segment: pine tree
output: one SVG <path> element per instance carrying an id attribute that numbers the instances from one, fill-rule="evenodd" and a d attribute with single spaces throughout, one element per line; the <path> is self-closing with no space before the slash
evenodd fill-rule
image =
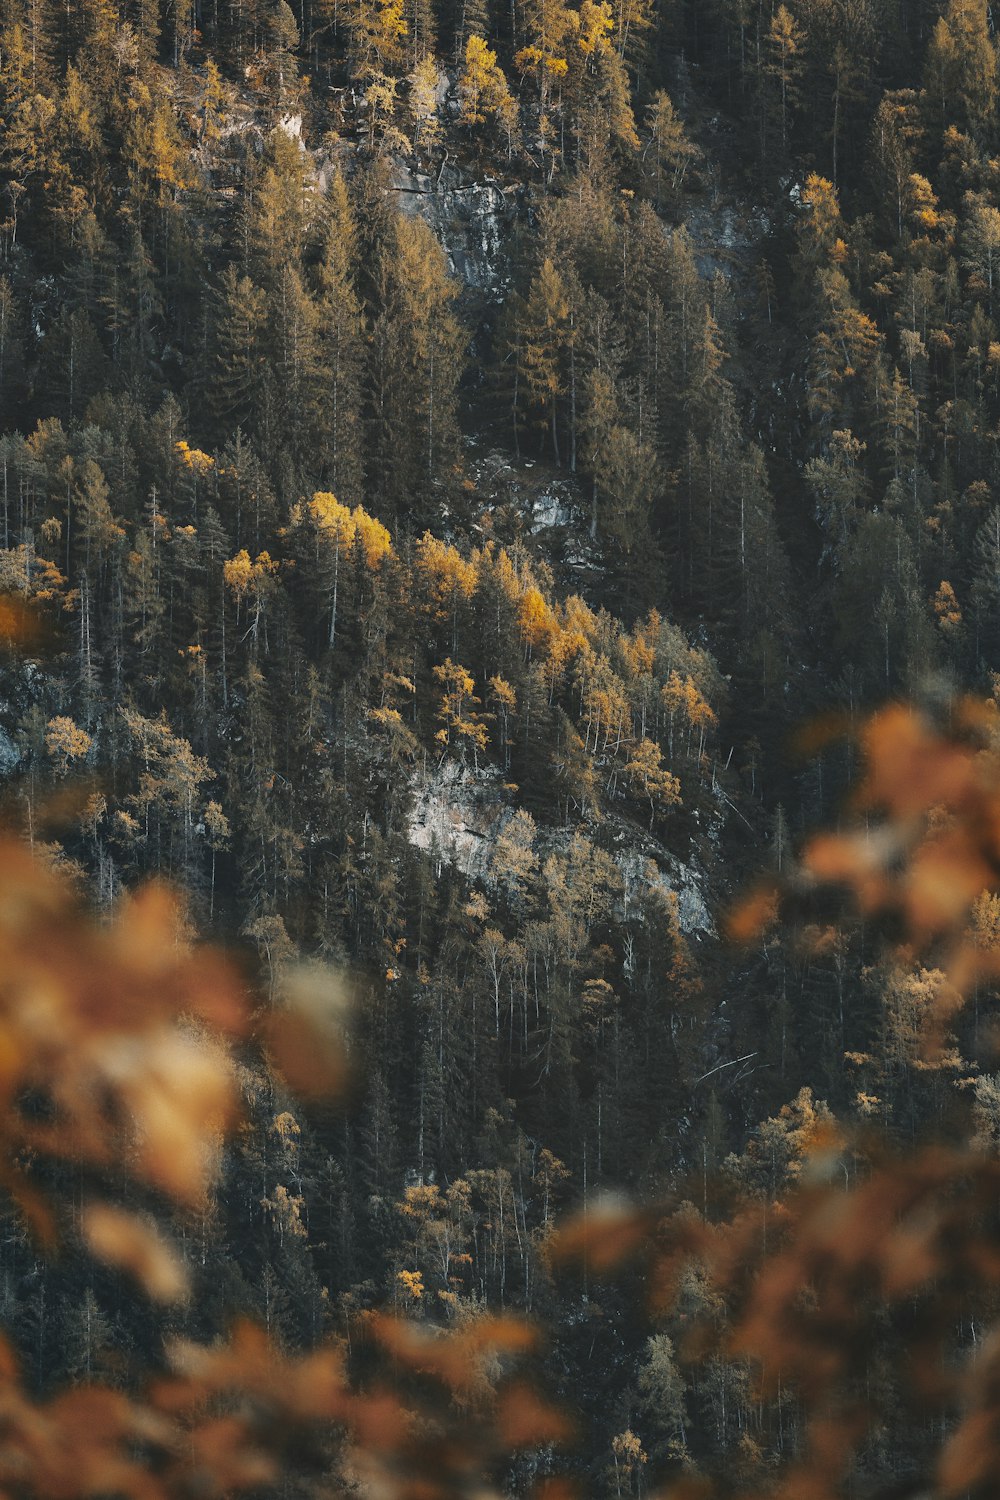
<path id="1" fill-rule="evenodd" d="M 265 293 L 231 263 L 223 271 L 215 309 L 215 349 L 214 368 L 209 380 L 209 402 L 214 413 L 223 424 L 223 432 L 232 433 L 240 426 L 246 427 L 257 415 L 263 403 L 266 371 L 265 331 L 268 308 Z"/>
<path id="2" fill-rule="evenodd" d="M 249 249 L 248 270 L 264 281 L 290 266 L 297 266 L 310 228 L 314 200 L 307 174 L 307 162 L 299 141 L 282 128 L 276 128 L 269 136 L 263 161 L 247 182 L 248 197 L 245 208 L 245 239 Z"/>
<path id="3" fill-rule="evenodd" d="M 0 406 L 5 416 L 5 425 L 15 426 L 24 391 L 24 341 L 21 305 L 13 290 L 10 280 L 5 276 L 0 276 Z"/>
<path id="4" fill-rule="evenodd" d="M 428 497 L 447 477 L 457 457 L 456 392 L 464 362 L 465 336 L 453 310 L 457 290 L 448 273 L 444 253 L 423 219 L 399 216 L 389 244 L 382 250 L 380 299 L 382 307 L 373 327 L 375 361 L 373 373 L 375 482 L 391 517 L 413 495 Z"/>
<path id="5" fill-rule="evenodd" d="M 942 126 L 960 119 L 975 131 L 984 129 L 995 116 L 997 64 L 995 48 L 990 33 L 986 0 L 950 0 L 937 24 L 928 49 L 926 71 L 928 91 L 939 111 Z"/>
<path id="6" fill-rule="evenodd" d="M 349 38 L 351 77 L 365 86 L 402 71 L 405 63 L 405 43 L 409 33 L 404 0 L 349 0 L 345 7 L 345 22 Z"/>
<path id="7" fill-rule="evenodd" d="M 699 155 L 696 147 L 689 141 L 671 100 L 665 90 L 657 90 L 647 112 L 647 121 L 653 145 L 651 165 L 655 190 L 656 208 L 660 210 L 667 195 L 666 184 L 669 179 L 669 194 L 676 194 L 680 187 L 689 168 Z"/>
<path id="8" fill-rule="evenodd" d="M 357 262 L 357 229 L 343 176 L 338 173 L 331 182 L 327 201 L 322 255 L 315 272 L 318 291 L 315 333 L 318 363 L 316 381 L 323 482 L 349 505 L 360 500 L 362 479 L 362 377 L 364 357 L 362 309 L 356 290 Z"/>
<path id="9" fill-rule="evenodd" d="M 107 384 L 108 360 L 93 322 L 86 311 L 63 309 L 49 330 L 43 351 L 42 366 L 52 405 L 69 423 L 82 416 L 90 399 Z"/>
<path id="10" fill-rule="evenodd" d="M 264 451 L 274 455 L 284 448 L 301 485 L 319 473 L 317 391 L 320 363 L 317 308 L 304 287 L 301 275 L 294 264 L 285 265 L 275 274 L 268 303 L 269 325 L 266 331 L 263 400 L 259 406 Z"/>
<path id="11" fill-rule="evenodd" d="M 1000 210 L 980 200 L 968 201 L 969 212 L 966 221 L 966 241 L 967 247 L 966 262 L 985 284 L 988 295 L 988 304 L 991 315 L 995 308 L 994 288 L 995 282 L 1000 283 Z"/>
<path id="12" fill-rule="evenodd" d="M 53 12 L 52 0 L 23 0 L 23 4 L 12 8 L 21 15 L 28 61 L 26 83 L 31 92 L 37 94 L 48 94 L 53 92 L 53 65 L 55 18 Z"/>
<path id="13" fill-rule="evenodd" d="M 562 276 L 550 259 L 545 259 L 533 280 L 518 319 L 519 329 L 518 365 L 527 400 L 543 410 L 542 426 L 549 429 L 556 464 L 560 462 L 558 423 L 558 402 L 565 389 L 565 370 L 571 335 L 569 306 Z"/>
<path id="14" fill-rule="evenodd" d="M 540 106 L 543 116 L 548 106 L 552 89 L 567 75 L 569 68 L 567 56 L 569 41 L 574 30 L 574 15 L 562 0 L 530 0 L 526 6 L 527 34 L 531 41 L 516 53 L 515 62 L 521 74 L 533 74 L 537 81 Z"/>
<path id="15" fill-rule="evenodd" d="M 649 36 L 653 28 L 655 20 L 655 7 L 647 0 L 614 0 L 614 43 L 617 54 L 622 62 L 627 63 L 632 72 L 641 78 L 644 74 Z"/>
<path id="16" fill-rule="evenodd" d="M 433 68 L 435 80 L 438 70 L 433 56 L 437 49 L 437 22 L 431 0 L 407 0 L 408 60 L 412 71 L 425 61 Z"/>
<path id="17" fill-rule="evenodd" d="M 275 107 L 279 107 L 284 104 L 295 85 L 297 70 L 294 54 L 300 44 L 299 30 L 293 10 L 286 0 L 271 0 L 266 20 L 267 46 L 266 50 L 267 78 Z"/>
<path id="18" fill-rule="evenodd" d="M 975 610 L 977 654 L 989 670 L 1000 671 L 1000 506 L 993 508 L 977 532 L 973 548 L 974 572 L 972 595 Z"/>
<path id="19" fill-rule="evenodd" d="M 800 83 L 803 66 L 804 33 L 787 7 L 781 3 L 773 15 L 767 39 L 769 54 L 767 69 L 778 95 L 782 150 L 787 148 L 789 114 L 797 109 L 800 96 Z"/>
<path id="20" fill-rule="evenodd" d="M 454 26 L 454 38 L 453 61 L 455 67 L 459 67 L 465 57 L 470 36 L 485 38 L 490 34 L 489 17 L 489 9 L 487 0 L 460 0 Z"/>

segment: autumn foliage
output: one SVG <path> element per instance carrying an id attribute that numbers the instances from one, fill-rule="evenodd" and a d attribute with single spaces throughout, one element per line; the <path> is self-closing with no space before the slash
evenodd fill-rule
<path id="1" fill-rule="evenodd" d="M 82 911 L 65 881 L 9 837 L 0 848 L 0 1017 L 2 1166 L 4 1185 L 50 1253 L 68 1236 L 96 1258 L 134 1278 L 152 1299 L 179 1303 L 189 1294 L 183 1259 L 151 1215 L 121 1205 L 121 1171 L 180 1210 L 198 1210 L 218 1178 L 220 1148 L 239 1116 L 234 1048 L 259 1038 L 294 1082 L 316 1093 L 340 1081 L 335 990 L 310 971 L 288 986 L 283 1008 L 261 1017 L 240 974 L 214 951 L 189 942 L 174 898 L 162 886 L 149 886 L 129 899 L 107 928 Z M 12 1348 L 4 1342 L 0 1364 L 0 1484 L 40 1497 L 118 1494 L 150 1497 L 240 1493 L 279 1483 L 283 1474 L 330 1474 L 401 1497 L 459 1494 L 513 1449 L 564 1435 L 565 1421 L 499 1372 L 534 1347 L 538 1335 L 523 1323 L 485 1317 L 447 1340 L 382 1316 L 369 1318 L 354 1336 L 370 1351 L 363 1386 L 349 1376 L 347 1350 L 338 1343 L 301 1357 L 285 1355 L 252 1325 L 236 1326 L 227 1345 L 204 1347 L 177 1340 L 165 1351 L 166 1372 L 147 1389 L 128 1392 L 87 1383 L 39 1404 L 23 1389 Z M 55 1199 L 45 1190 L 46 1161 L 72 1161 L 92 1185 L 82 1206 Z"/>
<path id="2" fill-rule="evenodd" d="M 554 1273 L 627 1278 L 651 1327 L 676 1326 L 680 1361 L 730 1364 L 746 1373 L 761 1408 L 798 1431 L 783 1460 L 762 1477 L 682 1472 L 663 1494 L 837 1496 L 872 1435 L 910 1410 L 945 1419 L 924 1480 L 941 1497 L 990 1491 L 1000 1475 L 994 1341 L 987 1333 L 1000 1288 L 1000 1165 L 976 1145 L 929 1145 L 902 1157 L 875 1136 L 851 1138 L 805 1094 L 774 1123 L 790 1150 L 792 1189 L 773 1199 L 745 1198 L 706 1216 L 681 1200 L 641 1209 L 598 1202 L 552 1237 L 548 1254 Z M 311 1092 L 341 1082 L 339 983 L 309 969 L 263 1015 L 232 965 L 185 934 L 175 899 L 157 885 L 133 894 L 108 926 L 96 926 L 59 876 L 9 838 L 0 850 L 0 1037 L 4 1184 L 47 1249 L 75 1235 L 86 1252 L 134 1277 L 150 1297 L 169 1303 L 187 1295 L 183 1262 L 162 1226 L 120 1196 L 121 1170 L 181 1211 L 199 1207 L 217 1179 L 220 1145 L 239 1117 L 234 1068 L 238 1049 L 261 1045 Z M 136 1391 L 85 1384 L 40 1403 L 25 1391 L 11 1347 L 3 1346 L 0 1481 L 38 1497 L 223 1495 L 273 1488 L 297 1475 L 409 1500 L 483 1492 L 516 1450 L 572 1443 L 574 1424 L 541 1396 L 525 1362 L 539 1350 L 540 1332 L 519 1318 L 479 1316 L 450 1328 L 368 1312 L 350 1334 L 300 1356 L 286 1352 L 245 1323 L 223 1344 L 169 1343 L 162 1375 Z M 964 703 L 939 725 L 918 709 L 894 705 L 871 718 L 860 734 L 866 762 L 853 805 L 868 826 L 813 838 L 779 890 L 749 898 L 732 925 L 748 941 L 785 911 L 805 944 L 821 940 L 808 908 L 829 884 L 849 893 L 863 914 L 887 919 L 897 961 L 946 963 L 948 1010 L 927 1009 L 923 1042 L 930 1057 L 968 986 L 995 971 L 995 954 L 966 936 L 981 889 L 996 885 L 1000 815 L 1000 730 L 992 710 Z M 435 1186 L 410 1189 L 403 1211 L 439 1240 L 453 1212 Z M 90 1183 L 84 1203 L 72 1206 L 46 1192 L 46 1161 L 74 1161 Z M 630 1427 L 614 1441 L 614 1472 L 632 1482 L 647 1457 Z M 871 1368 L 889 1361 L 897 1380 L 872 1387 Z M 411 1301 L 423 1295 L 419 1272 L 406 1283 Z M 964 1327 L 980 1329 L 971 1349 Z"/>

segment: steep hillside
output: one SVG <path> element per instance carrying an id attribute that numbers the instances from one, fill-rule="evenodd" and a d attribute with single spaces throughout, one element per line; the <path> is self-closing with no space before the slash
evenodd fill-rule
<path id="1" fill-rule="evenodd" d="M 154 873 L 184 890 L 187 930 L 240 948 L 271 1006 L 313 959 L 335 964 L 353 993 L 351 1107 L 306 1113 L 259 1051 L 240 1058 L 247 1116 L 216 1203 L 183 1231 L 198 1278 L 192 1305 L 164 1319 L 207 1337 L 248 1311 L 297 1348 L 376 1305 L 405 1308 L 438 1327 L 514 1303 L 551 1314 L 550 1378 L 562 1391 L 582 1386 L 590 1424 L 575 1463 L 604 1489 L 640 1495 L 642 1466 L 762 1473 L 792 1437 L 768 1424 L 749 1384 L 714 1366 L 687 1373 L 625 1313 L 625 1300 L 554 1278 L 547 1250 L 556 1213 L 607 1189 L 686 1193 L 709 1216 L 716 1184 L 766 1200 L 796 1173 L 815 1121 L 881 1118 L 903 1140 L 959 1110 L 952 1077 L 921 1070 L 906 1029 L 927 975 L 883 967 L 873 932 L 824 927 L 811 948 L 777 932 L 740 952 L 721 938 L 731 898 L 757 870 L 782 871 L 803 831 L 835 810 L 857 766 L 851 731 L 875 702 L 905 693 L 943 719 L 964 690 L 997 702 L 1000 597 L 997 51 L 983 0 L 802 0 L 790 7 L 734 0 L 463 0 L 83 0 L 0 4 L 0 589 L 33 605 L 36 635 L 2 664 L 0 768 L 9 818 L 104 911 Z M 77 1258 L 45 1273 L 13 1218 L 2 1265 L 9 1314 L 42 1389 L 101 1360 L 127 1373 L 155 1358 L 163 1323 Z M 981 1057 L 978 1015 L 954 1037 L 955 1057 Z M 793 735 L 822 713 L 824 728 L 801 759 Z M 520 1488 L 549 1465 L 544 1452 L 510 1478 Z M 870 1473 L 891 1470 L 898 1454 L 871 1452 Z"/>

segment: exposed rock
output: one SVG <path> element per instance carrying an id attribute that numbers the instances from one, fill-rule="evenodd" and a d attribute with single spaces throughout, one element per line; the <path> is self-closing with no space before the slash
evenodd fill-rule
<path id="1" fill-rule="evenodd" d="M 456 867 L 469 878 L 483 878 L 486 873 L 490 849 L 510 810 L 500 803 L 501 785 L 499 773 L 491 768 L 476 772 L 447 757 L 435 767 L 417 778 L 414 788 L 414 800 L 408 827 L 409 843 L 436 856 L 436 874 L 446 862 Z"/>
<path id="2" fill-rule="evenodd" d="M 578 499 L 568 483 L 556 480 L 551 482 L 533 497 L 531 530 L 534 534 L 558 527 L 570 527 L 577 522 L 579 515 Z"/>
<path id="3" fill-rule="evenodd" d="M 678 898 L 678 920 L 682 932 L 689 936 L 715 936 L 716 929 L 703 894 L 708 878 L 695 861 L 686 863 L 668 851 L 655 840 L 646 837 L 630 826 L 626 834 L 626 847 L 616 851 L 614 857 L 625 884 L 626 896 L 647 883 L 651 866 L 657 870 L 657 884 L 663 889 L 673 891 Z"/>
<path id="4" fill-rule="evenodd" d="M 504 783 L 494 767 L 477 771 L 448 758 L 416 778 L 408 832 L 410 843 L 436 857 L 436 874 L 448 863 L 469 878 L 491 885 L 490 856 L 500 834 L 515 812 L 504 799 Z M 611 818 L 603 827 L 612 834 L 612 856 L 622 876 L 624 917 L 650 879 L 650 871 L 655 868 L 657 884 L 677 894 L 679 926 L 686 936 L 714 936 L 715 928 L 703 893 L 708 878 L 695 860 L 685 862 L 665 848 L 659 841 L 622 818 Z M 570 845 L 575 830 L 546 828 L 540 831 L 537 845 L 540 855 L 557 852 Z"/>
<path id="5" fill-rule="evenodd" d="M 276 128 L 281 131 L 298 144 L 302 150 L 306 149 L 302 134 L 303 119 L 301 114 L 284 114 L 278 119 Z"/>
<path id="6" fill-rule="evenodd" d="M 457 169 L 444 164 L 435 176 L 413 172 L 399 160 L 393 166 L 391 185 L 404 212 L 421 215 L 433 228 L 448 256 L 450 270 L 465 286 L 492 304 L 502 304 L 511 286 L 511 271 L 506 246 L 507 235 L 519 209 L 519 189 L 502 185 L 491 178 L 468 183 Z"/>
<path id="7" fill-rule="evenodd" d="M 733 202 L 706 203 L 690 209 L 685 220 L 685 227 L 692 240 L 699 273 L 708 280 L 719 271 L 728 279 L 744 276 L 759 256 L 761 247 L 771 233 L 773 227 L 767 214 L 758 207 L 738 200 Z"/>
<path id="8" fill-rule="evenodd" d="M 581 527 L 584 507 L 579 483 L 571 477 L 556 477 L 551 466 L 528 458 L 514 459 L 509 453 L 494 449 L 473 459 L 469 465 L 469 473 L 482 493 L 494 496 L 498 502 L 517 505 L 524 515 L 529 530 L 537 537 L 558 528 L 572 529 Z"/>

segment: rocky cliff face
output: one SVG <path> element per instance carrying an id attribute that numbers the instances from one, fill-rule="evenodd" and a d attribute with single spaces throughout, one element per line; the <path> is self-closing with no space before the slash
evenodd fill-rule
<path id="1" fill-rule="evenodd" d="M 491 340 L 498 313 L 515 288 L 514 233 L 532 211 L 522 183 L 476 173 L 445 153 L 443 164 L 426 172 L 397 156 L 390 161 L 389 189 L 403 213 L 424 217 L 445 250 L 451 272 L 460 284 L 463 316 L 473 333 L 471 381 L 476 382 L 476 349 Z M 603 574 L 599 549 L 588 534 L 589 498 L 575 477 L 528 453 L 515 454 L 507 443 L 495 402 L 483 403 L 482 422 L 470 408 L 466 424 L 467 470 L 485 515 L 503 511 L 515 517 L 523 541 L 552 567 L 561 589 L 599 598 Z M 446 864 L 490 889 L 492 848 L 517 808 L 499 770 L 477 770 L 448 758 L 414 776 L 408 832 L 411 845 L 432 855 L 439 875 Z M 712 829 L 699 840 L 699 854 L 686 847 L 673 850 L 626 817 L 606 817 L 598 835 L 621 873 L 625 914 L 651 880 L 677 894 L 679 923 L 685 935 L 696 940 L 716 935 L 712 914 L 713 856 L 723 837 L 726 808 L 721 797 L 712 804 Z M 744 277 L 758 243 L 772 228 L 764 216 L 748 211 L 725 196 L 710 172 L 685 210 L 685 223 L 693 239 L 699 272 L 706 281 L 719 274 L 735 282 Z M 346 148 L 342 142 L 331 153 L 322 149 L 312 152 L 317 191 L 322 191 Z M 542 857 L 569 844 L 569 830 L 540 829 L 536 852 Z M 440 73 L 438 108 L 442 117 L 455 110 L 448 76 Z M 300 119 L 291 117 L 279 123 L 306 150 Z"/>
<path id="2" fill-rule="evenodd" d="M 423 216 L 444 247 L 453 274 L 462 283 L 465 308 L 487 333 L 499 309 L 515 287 L 511 237 L 528 210 L 523 188 L 491 178 L 472 180 L 448 160 L 436 174 L 420 174 L 396 160 L 391 181 L 402 211 Z M 525 539 L 549 563 L 566 591 L 587 593 L 601 578 L 599 551 L 588 533 L 588 500 L 575 476 L 529 456 L 494 447 L 474 428 L 468 434 L 468 472 L 489 509 L 507 506 L 521 517 Z M 490 851 L 515 810 L 500 773 L 492 769 L 475 770 L 449 758 L 415 776 L 409 831 L 411 844 L 433 855 L 439 873 L 445 863 L 490 887 Z M 608 819 L 603 831 L 621 875 L 626 905 L 651 878 L 677 895 L 680 930 L 693 939 L 714 936 L 710 871 L 699 855 L 677 853 L 625 818 Z M 699 270 L 707 280 L 716 273 L 739 277 L 754 241 L 769 231 L 766 219 L 747 221 L 714 190 L 701 197 L 694 226 L 697 242 L 721 244 L 727 249 L 724 262 L 699 252 Z M 722 837 L 727 809 L 720 797 L 713 806 L 712 827 L 703 843 L 710 856 Z M 549 829 L 540 834 L 538 853 L 542 856 L 569 843 L 571 832 Z"/>
<path id="3" fill-rule="evenodd" d="M 408 828 L 410 843 L 434 858 L 437 875 L 446 863 L 489 889 L 495 884 L 490 859 L 498 838 L 515 813 L 500 773 L 492 768 L 477 771 L 448 758 L 416 775 L 413 785 L 413 802 Z M 683 860 L 656 839 L 623 818 L 607 819 L 601 830 L 622 879 L 622 917 L 652 882 L 677 895 L 679 927 L 686 936 L 700 938 L 716 934 L 709 908 L 707 871 L 695 855 Z M 574 833 L 568 829 L 540 829 L 534 851 L 543 859 L 548 854 L 567 849 Z"/>
<path id="4" fill-rule="evenodd" d="M 432 227 L 446 251 L 451 271 L 475 299 L 489 305 L 500 306 L 512 287 L 512 273 L 508 245 L 510 231 L 522 207 L 521 189 L 490 178 L 471 180 L 447 161 L 435 175 L 416 173 L 400 162 L 394 163 L 391 184 L 403 212 L 421 214 Z"/>

